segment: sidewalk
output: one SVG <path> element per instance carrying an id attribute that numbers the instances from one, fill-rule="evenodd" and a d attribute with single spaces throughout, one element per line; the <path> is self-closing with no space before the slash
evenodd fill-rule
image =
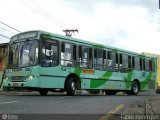
<path id="1" fill-rule="evenodd" d="M 121 111 L 116 113 L 117 114 L 113 113 L 107 120 L 160 120 L 160 96 L 156 96 L 154 99 L 154 97 L 149 99 L 147 99 L 143 102 L 145 103 L 139 104 L 132 104 L 128 106 L 125 106 L 125 109 Z"/>
<path id="2" fill-rule="evenodd" d="M 158 114 L 159 116 L 160 117 L 160 96 L 159 97 L 154 99 L 154 98 L 153 99 L 150 99 L 148 100 L 150 105 L 151 105 L 151 108 L 150 109 L 152 110 L 153 114 L 155 114 L 155 115 Z M 160 118 L 159 119 L 160 119 Z"/>

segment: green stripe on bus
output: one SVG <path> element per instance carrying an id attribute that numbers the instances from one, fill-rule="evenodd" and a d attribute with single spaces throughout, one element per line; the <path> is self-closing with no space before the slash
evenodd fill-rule
<path id="1" fill-rule="evenodd" d="M 145 83 L 141 84 L 140 88 L 141 86 L 140 90 L 141 89 L 145 88 L 148 84 L 149 80 L 150 81 L 153 74 L 151 71 L 143 82 Z"/>
<path id="2" fill-rule="evenodd" d="M 82 69 L 80 68 L 75 68 L 75 69 L 74 73 L 78 75 L 80 78 L 80 76 Z"/>
<path id="3" fill-rule="evenodd" d="M 131 86 L 131 82 L 132 78 L 131 80 L 133 73 L 133 71 L 132 71 L 128 73 L 127 77 L 124 77 L 125 82 L 126 86 L 126 90 L 127 89 Z"/>
<path id="4" fill-rule="evenodd" d="M 103 75 L 99 78 L 97 79 L 99 80 L 91 80 L 90 87 L 91 88 L 95 88 L 99 87 L 104 84 L 105 84 L 106 81 L 108 81 L 112 74 L 113 73 L 108 71 L 103 74 L 105 75 Z M 106 80 L 105 80 L 101 78 L 106 78 Z"/>

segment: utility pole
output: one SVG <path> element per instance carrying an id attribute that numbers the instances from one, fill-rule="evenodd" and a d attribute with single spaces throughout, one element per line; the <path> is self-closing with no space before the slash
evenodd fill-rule
<path id="1" fill-rule="evenodd" d="M 72 33 L 77 32 L 78 34 L 78 29 L 66 29 L 62 31 L 65 32 L 66 36 L 67 36 L 71 37 L 72 35 Z"/>

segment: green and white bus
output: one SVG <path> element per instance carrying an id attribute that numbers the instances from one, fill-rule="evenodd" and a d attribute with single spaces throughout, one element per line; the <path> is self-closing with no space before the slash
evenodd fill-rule
<path id="1" fill-rule="evenodd" d="M 26 89 L 37 90 L 42 95 L 47 95 L 48 91 L 56 91 L 54 90 L 66 91 L 68 95 L 74 95 L 76 90 L 89 90 L 87 91 L 101 90 L 105 91 L 105 93 L 109 95 L 113 95 L 119 91 L 123 91 L 129 94 L 137 95 L 141 90 L 155 89 L 156 81 L 156 58 L 152 57 L 148 57 L 144 55 L 129 51 L 87 41 L 75 38 L 70 37 L 47 32 L 43 31 L 29 31 L 22 33 L 18 34 L 12 37 L 9 43 L 9 48 L 8 65 L 5 74 L 4 83 L 4 87 L 22 88 Z"/>

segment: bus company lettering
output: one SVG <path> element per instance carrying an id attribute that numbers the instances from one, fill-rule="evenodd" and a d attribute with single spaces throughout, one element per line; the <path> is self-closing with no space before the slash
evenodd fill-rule
<path id="1" fill-rule="evenodd" d="M 107 76 L 93 75 L 87 75 L 85 76 L 86 78 L 95 79 L 108 80 L 108 79 L 115 80 L 123 80 L 123 77 L 118 76 L 114 76 L 110 77 L 111 76 Z"/>
<path id="2" fill-rule="evenodd" d="M 95 71 L 91 69 L 84 69 L 83 68 L 82 73 L 87 74 L 95 74 Z"/>

